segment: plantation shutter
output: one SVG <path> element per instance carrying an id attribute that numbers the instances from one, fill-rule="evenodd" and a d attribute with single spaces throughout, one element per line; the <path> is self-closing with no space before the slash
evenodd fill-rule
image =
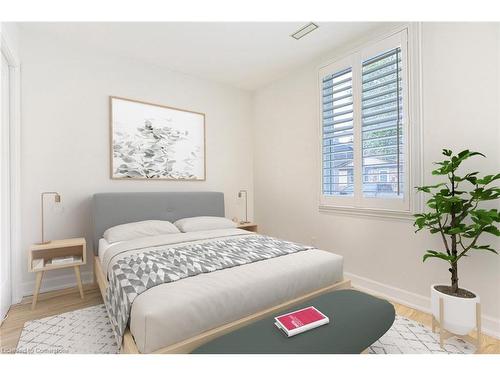
<path id="1" fill-rule="evenodd" d="M 354 181 L 353 176 L 354 172 L 353 157 L 353 104 L 352 81 L 352 69 L 350 68 L 323 77 L 322 82 L 322 160 L 323 166 L 322 170 L 323 194 L 333 196 L 352 196 L 354 192 L 353 185 Z"/>
<path id="2" fill-rule="evenodd" d="M 403 102 L 401 48 L 395 48 L 364 61 L 362 65 L 362 189 L 364 197 L 393 198 L 403 198 L 404 186 L 403 175 L 404 162 L 403 131 Z"/>

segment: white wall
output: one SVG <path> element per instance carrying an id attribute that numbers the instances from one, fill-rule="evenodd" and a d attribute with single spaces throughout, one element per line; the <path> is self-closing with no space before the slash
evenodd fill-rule
<path id="1" fill-rule="evenodd" d="M 13 56 L 18 57 L 19 53 L 19 34 L 18 27 L 16 23 L 8 22 L 2 22 L 0 25 L 0 31 L 4 40 L 8 44 L 9 49 Z"/>
<path id="2" fill-rule="evenodd" d="M 436 282 L 448 283 L 449 273 L 444 262 L 432 260 L 422 264 L 422 255 L 427 248 L 441 248 L 440 239 L 423 233 L 416 235 L 410 221 L 338 215 L 318 212 L 319 179 L 317 77 L 318 67 L 337 54 L 333 51 L 328 57 L 315 61 L 255 94 L 255 202 L 256 220 L 265 233 L 307 243 L 341 254 L 345 259 L 345 270 L 356 285 L 384 294 L 425 310 L 428 308 L 429 284 Z M 500 165 L 499 117 L 499 26 L 494 24 L 454 24 L 430 23 L 423 25 L 423 114 L 425 183 L 431 182 L 430 173 L 433 161 L 440 159 L 441 148 L 480 150 L 487 155 L 488 159 L 468 162 L 467 167 L 478 168 L 485 173 L 497 173 Z M 483 323 L 488 332 L 500 335 L 500 256 L 488 253 L 474 253 L 460 264 L 460 284 L 477 292 L 482 298 L 484 317 Z M 499 250 L 500 241 L 489 237 Z"/>
<path id="3" fill-rule="evenodd" d="M 22 276 L 24 294 L 32 294 L 33 276 L 26 271 L 28 245 L 40 240 L 40 192 L 56 190 L 62 194 L 61 208 L 52 207 L 47 198 L 46 235 L 50 239 L 85 236 L 90 243 L 90 199 L 93 193 L 119 191 L 167 191 L 190 190 L 221 191 L 225 192 L 226 216 L 243 218 L 244 202 L 236 196 L 240 189 L 249 189 L 249 198 L 253 197 L 253 158 L 251 137 L 252 99 L 250 93 L 136 62 L 97 53 L 82 46 L 68 45 L 43 35 L 35 35 L 21 28 L 22 98 Z M 108 95 L 120 96 L 202 112 L 206 114 L 206 141 L 207 179 L 203 182 L 157 181 L 122 181 L 109 179 L 109 116 Z M 65 271 L 47 273 L 44 277 L 43 289 L 59 288 L 74 282 L 74 275 Z M 91 267 L 87 265 L 83 276 L 89 281 Z M 250 212 L 254 204 L 249 201 Z"/>

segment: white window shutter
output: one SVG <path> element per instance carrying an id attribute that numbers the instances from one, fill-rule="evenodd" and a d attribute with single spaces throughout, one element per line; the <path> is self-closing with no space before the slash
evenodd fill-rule
<path id="1" fill-rule="evenodd" d="M 401 48 L 398 47 L 373 57 L 362 63 L 362 163 L 363 185 L 362 189 L 364 197 L 383 198 L 403 198 L 404 186 L 403 175 L 404 161 L 403 104 Z"/>
<path id="2" fill-rule="evenodd" d="M 323 136 L 322 143 L 322 189 L 323 195 L 332 196 L 350 196 L 354 194 L 353 186 L 354 182 L 353 177 L 354 172 L 353 157 L 354 153 L 353 146 L 353 104 L 352 81 L 352 69 L 348 68 L 326 76 L 322 80 L 322 132 Z"/>

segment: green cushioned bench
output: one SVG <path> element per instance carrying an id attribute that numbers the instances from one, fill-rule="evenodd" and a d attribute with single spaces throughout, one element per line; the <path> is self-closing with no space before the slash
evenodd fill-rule
<path id="1" fill-rule="evenodd" d="M 274 316 L 267 317 L 211 341 L 197 348 L 193 353 L 200 354 L 334 354 L 361 353 L 388 331 L 395 319 L 395 311 L 393 305 L 386 301 L 355 290 L 341 290 L 322 295 L 286 311 L 292 311 L 305 307 L 314 306 L 330 318 L 330 323 L 307 332 L 288 338 L 274 326 Z"/>

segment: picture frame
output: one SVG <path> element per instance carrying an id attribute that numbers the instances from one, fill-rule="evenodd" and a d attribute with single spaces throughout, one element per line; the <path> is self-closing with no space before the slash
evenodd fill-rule
<path id="1" fill-rule="evenodd" d="M 205 113 L 193 111 L 137 100 L 110 95 L 109 100 L 110 120 L 110 178 L 120 180 L 160 180 L 183 181 L 206 181 L 206 173 Z"/>

